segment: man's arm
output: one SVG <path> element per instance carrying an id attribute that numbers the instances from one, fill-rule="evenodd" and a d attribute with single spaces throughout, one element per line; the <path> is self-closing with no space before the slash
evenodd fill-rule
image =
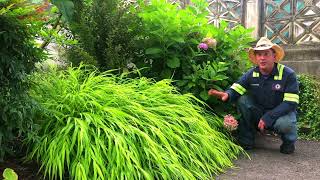
<path id="1" fill-rule="evenodd" d="M 208 95 L 213 96 L 215 96 L 225 102 L 226 101 L 232 102 L 242 95 L 247 91 L 246 89 L 248 86 L 248 75 L 252 73 L 252 71 L 249 71 L 245 74 L 235 83 L 227 90 L 225 92 L 214 90 L 216 89 L 211 89 L 208 91 Z"/>
<path id="2" fill-rule="evenodd" d="M 233 102 L 238 99 L 238 98 L 246 93 L 249 86 L 249 78 L 251 77 L 252 73 L 252 69 L 251 69 L 240 78 L 237 82 L 233 83 L 231 87 L 224 92 L 227 93 L 229 97 L 229 102 Z"/>
<path id="3" fill-rule="evenodd" d="M 210 96 L 214 96 L 220 99 L 225 102 L 226 101 L 228 100 L 229 96 L 227 93 L 220 91 L 218 91 L 214 89 L 210 89 L 208 92 L 209 97 Z"/>

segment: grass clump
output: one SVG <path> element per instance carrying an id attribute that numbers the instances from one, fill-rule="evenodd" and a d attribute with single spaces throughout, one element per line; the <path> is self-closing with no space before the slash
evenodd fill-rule
<path id="1" fill-rule="evenodd" d="M 210 179 L 216 174 L 223 171 L 223 168 L 232 166 L 232 160 L 243 150 L 232 142 L 223 134 L 216 130 L 221 124 L 216 116 L 206 113 L 200 101 L 190 94 L 180 95 L 167 79 L 156 83 L 147 78 L 133 79 L 128 79 L 87 70 L 83 66 L 75 69 L 71 68 L 65 71 L 55 71 L 45 74 L 36 74 L 33 79 L 34 83 L 30 91 L 31 96 L 39 103 L 42 108 L 38 115 L 40 128 L 36 140 L 28 140 L 32 148 L 28 158 L 35 158 L 42 164 L 41 168 L 50 179 L 63 179 L 66 175 L 74 179 L 206 179 Z M 215 127 L 210 127 L 209 123 Z"/>

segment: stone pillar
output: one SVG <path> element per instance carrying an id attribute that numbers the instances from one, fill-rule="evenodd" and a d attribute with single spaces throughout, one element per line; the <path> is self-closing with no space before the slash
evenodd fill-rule
<path id="1" fill-rule="evenodd" d="M 246 5 L 246 11 L 244 12 L 245 14 L 245 27 L 248 28 L 254 28 L 254 31 L 252 32 L 252 36 L 257 39 L 259 36 L 259 15 L 260 17 L 259 8 L 259 0 L 247 0 L 245 1 Z"/>

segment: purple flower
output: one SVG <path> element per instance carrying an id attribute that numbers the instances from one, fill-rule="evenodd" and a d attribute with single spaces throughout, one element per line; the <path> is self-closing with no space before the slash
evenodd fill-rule
<path id="1" fill-rule="evenodd" d="M 205 43 L 200 43 L 198 46 L 199 49 L 207 50 L 208 49 L 208 45 Z"/>

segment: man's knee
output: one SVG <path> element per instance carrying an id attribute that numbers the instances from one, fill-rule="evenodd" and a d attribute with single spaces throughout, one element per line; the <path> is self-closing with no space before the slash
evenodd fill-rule
<path id="1" fill-rule="evenodd" d="M 292 123 L 281 121 L 283 122 L 278 123 L 278 125 L 274 128 L 278 131 L 276 132 L 283 133 L 289 133 L 294 130 L 294 125 Z"/>
<path id="2" fill-rule="evenodd" d="M 290 112 L 290 113 L 277 119 L 274 125 L 274 129 L 279 133 L 284 133 L 282 134 L 290 133 L 296 130 L 296 116 L 294 112 Z"/>
<path id="3" fill-rule="evenodd" d="M 246 95 L 242 95 L 244 96 L 240 96 L 237 101 L 237 106 L 241 108 L 245 108 L 248 109 L 253 106 L 253 101 L 251 97 Z"/>

